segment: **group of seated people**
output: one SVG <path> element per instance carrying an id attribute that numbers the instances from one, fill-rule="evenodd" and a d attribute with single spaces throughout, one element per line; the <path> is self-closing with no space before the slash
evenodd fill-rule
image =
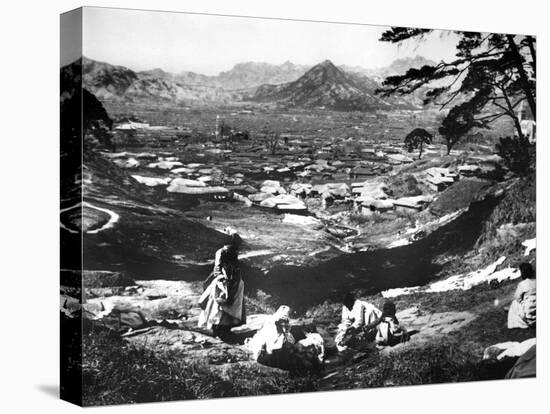
<path id="1" fill-rule="evenodd" d="M 254 336 L 246 341 L 246 346 L 250 349 L 255 360 L 266 365 L 297 371 L 301 369 L 306 370 L 320 367 L 324 361 L 325 351 L 324 339 L 317 333 L 305 333 L 303 339 L 296 341 L 290 330 L 290 310 L 288 306 L 281 306 Z M 338 326 L 334 342 L 339 352 L 345 352 L 351 349 L 361 349 L 373 343 L 379 347 L 395 345 L 408 340 L 407 330 L 400 325 L 396 315 L 396 305 L 390 301 L 386 301 L 381 311 L 370 303 L 357 299 L 350 293 L 344 295 L 341 322 Z"/>
<path id="2" fill-rule="evenodd" d="M 238 250 L 242 243 L 240 236 L 233 231 L 230 235 L 230 242 L 216 252 L 213 272 L 205 282 L 203 294 L 198 302 L 202 310 L 199 320 L 199 327 L 205 327 L 213 331 L 214 335 L 226 341 L 231 335 L 231 328 L 245 324 L 246 320 L 244 301 L 244 285 L 239 269 Z M 251 351 L 254 359 L 263 364 L 291 370 L 310 369 L 323 365 L 325 353 L 325 345 L 322 337 L 317 333 L 303 333 L 303 338 L 296 340 L 291 332 L 289 307 L 283 305 L 269 319 L 255 335 L 247 340 L 246 345 Z M 359 349 L 372 345 L 379 347 L 396 345 L 409 339 L 408 331 L 401 326 L 396 316 L 396 305 L 389 300 L 384 303 L 381 310 L 372 304 L 358 299 L 351 293 L 347 293 L 343 298 L 341 317 L 334 340 L 336 348 L 340 353 L 352 349 Z M 529 263 L 522 263 L 519 267 L 522 279 L 518 286 L 508 313 L 508 328 L 526 328 L 534 326 L 536 319 L 536 290 L 535 271 Z"/>
<path id="3" fill-rule="evenodd" d="M 379 346 L 392 346 L 408 340 L 408 336 L 405 328 L 400 325 L 396 315 L 396 307 L 394 303 L 389 300 L 385 302 L 381 311 L 372 304 L 355 298 L 353 294 L 349 293 L 344 296 L 342 310 L 342 318 L 335 339 L 336 347 L 341 353 L 349 348 L 355 348 L 368 343 L 374 343 Z"/>

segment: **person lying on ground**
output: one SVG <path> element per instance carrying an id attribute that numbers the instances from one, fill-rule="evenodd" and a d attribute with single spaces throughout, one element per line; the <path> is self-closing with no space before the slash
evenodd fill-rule
<path id="1" fill-rule="evenodd" d="M 513 301 L 511 303 L 508 313 L 507 327 L 510 329 L 517 328 L 525 329 L 530 327 L 534 327 L 536 323 L 536 275 L 531 263 L 521 263 L 519 267 L 522 279 L 519 283 L 515 292 Z"/>
<path id="2" fill-rule="evenodd" d="M 391 301 L 386 301 L 383 306 L 382 314 L 377 327 L 375 341 L 378 346 L 393 346 L 399 343 L 405 342 L 409 339 L 407 331 L 404 327 L 401 326 L 396 316 L 396 305 Z"/>
<path id="3" fill-rule="evenodd" d="M 262 364 L 291 371 L 305 371 L 317 369 L 322 364 L 324 357 L 324 343 L 322 337 L 316 333 L 306 333 L 305 338 L 297 342 L 291 332 L 290 319 L 289 320 L 290 310 L 289 306 L 282 305 L 254 336 L 245 342 L 246 347 L 251 351 L 253 359 Z"/>
<path id="4" fill-rule="evenodd" d="M 230 243 L 222 247 L 216 252 L 213 270 L 203 285 L 204 291 L 199 300 L 199 304 L 202 310 L 199 319 L 198 326 L 212 329 L 214 335 L 225 341 L 229 338 L 231 328 L 247 323 L 244 302 L 244 283 L 241 277 L 238 256 L 238 250 L 242 243 L 240 236 L 233 231 L 230 235 Z"/>
<path id="5" fill-rule="evenodd" d="M 373 305 L 367 302 L 356 299 L 352 293 L 346 293 L 343 298 L 342 317 L 335 339 L 336 346 L 339 352 L 347 350 L 350 346 L 355 347 L 374 340 L 374 332 L 381 316 L 382 312 Z"/>

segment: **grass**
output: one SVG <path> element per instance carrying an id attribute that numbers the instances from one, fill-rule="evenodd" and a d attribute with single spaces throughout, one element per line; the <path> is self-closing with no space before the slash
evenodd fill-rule
<path id="1" fill-rule="evenodd" d="M 157 354 L 147 349 L 132 347 L 118 335 L 105 330 L 94 329 L 83 335 L 83 405 L 88 406 L 138 403 L 190 399 L 198 399 L 313 391 L 313 380 L 307 377 L 292 377 L 282 371 L 266 372 L 258 367 L 233 364 L 223 377 L 204 363 L 187 361 L 174 353 Z"/>
<path id="2" fill-rule="evenodd" d="M 514 357 L 500 361 L 482 360 L 483 352 L 486 347 L 500 342 L 513 341 L 523 341 L 536 335 L 535 329 L 522 329 L 509 330 L 506 326 L 507 311 L 504 306 L 509 304 L 517 282 L 504 282 L 500 284 L 483 285 L 477 286 L 467 291 L 453 291 L 437 293 L 423 293 L 401 296 L 393 299 L 399 311 L 417 305 L 423 313 L 428 313 L 459 311 L 469 311 L 479 316 L 465 327 L 435 339 L 429 343 L 414 343 L 414 337 L 406 347 L 388 354 L 373 354 L 361 363 L 345 369 L 327 381 L 320 381 L 315 385 L 321 390 L 442 383 L 502 379 L 515 361 Z M 334 318 L 338 314 L 339 306 L 327 302 L 310 311 L 311 315 L 322 318 Z M 379 306 L 384 300 L 379 294 L 364 299 Z"/>
<path id="3" fill-rule="evenodd" d="M 344 389 L 427 384 L 501 379 L 512 366 L 514 361 L 510 360 L 499 362 L 476 359 L 455 344 L 447 343 L 438 343 L 417 347 L 411 347 L 401 352 L 388 355 L 375 354 L 362 363 L 347 369 L 340 375 L 328 383 L 320 384 L 321 389 Z"/>

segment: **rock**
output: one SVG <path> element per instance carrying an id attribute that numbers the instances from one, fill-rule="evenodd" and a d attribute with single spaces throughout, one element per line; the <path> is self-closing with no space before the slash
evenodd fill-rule
<path id="1" fill-rule="evenodd" d="M 200 310 L 197 304 L 203 289 L 196 283 L 173 281 L 153 280 L 155 281 L 137 281 L 137 287 L 132 289 L 131 287 L 116 295 L 99 297 L 87 298 L 83 306 L 88 312 L 88 319 L 102 320 L 105 316 L 114 317 L 121 313 L 134 312 L 139 312 L 147 326 L 165 321 L 171 321 L 179 325 L 196 324 Z M 90 290 L 86 286 L 85 295 Z"/>
<path id="2" fill-rule="evenodd" d="M 160 326 L 156 326 L 140 334 L 125 337 L 125 340 L 129 342 L 134 346 L 149 349 L 156 353 L 163 354 L 167 352 L 171 352 L 179 354 L 189 362 L 199 362 L 210 365 L 219 365 L 244 361 L 251 361 L 250 354 L 244 347 L 225 343 L 219 339 L 210 336 L 200 332 L 186 329 L 170 329 Z"/>

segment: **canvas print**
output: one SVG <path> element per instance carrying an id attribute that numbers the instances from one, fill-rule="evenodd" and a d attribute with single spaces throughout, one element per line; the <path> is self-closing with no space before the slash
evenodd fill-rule
<path id="1" fill-rule="evenodd" d="M 508 34 L 358 24 L 85 7 L 61 15 L 61 190 L 60 211 L 61 263 L 61 398 L 80 405 L 104 405 L 535 377 L 536 371 L 536 35 Z"/>

